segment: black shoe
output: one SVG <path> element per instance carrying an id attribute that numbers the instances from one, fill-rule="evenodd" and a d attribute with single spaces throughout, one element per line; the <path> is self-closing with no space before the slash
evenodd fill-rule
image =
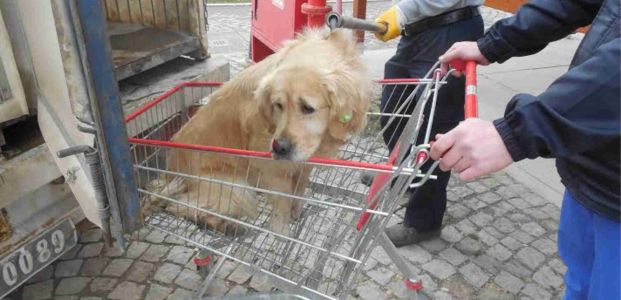
<path id="1" fill-rule="evenodd" d="M 396 247 L 414 244 L 427 240 L 433 239 L 440 236 L 441 229 L 425 232 L 421 232 L 412 227 L 407 226 L 403 223 L 400 223 L 389 227 L 385 229 L 385 232 L 390 240 L 391 240 Z"/>

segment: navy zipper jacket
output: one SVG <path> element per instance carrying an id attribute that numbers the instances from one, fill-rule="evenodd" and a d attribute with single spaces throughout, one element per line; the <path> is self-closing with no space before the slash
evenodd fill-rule
<path id="1" fill-rule="evenodd" d="M 620 42 L 620 29 L 619 16 L 621 12 L 619 0 L 533 0 L 522 7 L 513 17 L 499 21 L 476 43 L 483 54 L 490 62 L 503 62 L 512 57 L 533 54 L 543 49 L 549 42 L 563 38 L 578 28 L 593 23 L 576 52 L 568 72 L 559 78 L 540 95 L 517 94 L 508 105 L 504 117 L 493 122 L 515 162 L 525 158 L 554 157 L 563 183 L 575 199 L 591 210 L 618 222 L 620 218 L 620 149 L 621 145 L 620 110 Z"/>

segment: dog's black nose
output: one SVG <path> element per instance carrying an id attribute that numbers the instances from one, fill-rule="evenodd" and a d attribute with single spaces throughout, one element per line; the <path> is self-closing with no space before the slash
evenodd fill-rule
<path id="1" fill-rule="evenodd" d="M 274 139 L 272 143 L 272 149 L 273 153 L 279 156 L 285 156 L 289 154 L 292 148 L 291 142 L 288 139 L 284 138 L 280 138 L 278 139 Z"/>

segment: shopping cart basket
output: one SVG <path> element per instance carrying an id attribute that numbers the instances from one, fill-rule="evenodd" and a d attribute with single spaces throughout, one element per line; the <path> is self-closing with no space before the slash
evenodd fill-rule
<path id="1" fill-rule="evenodd" d="M 171 151 L 187 151 L 194 163 L 208 156 L 256 160 L 271 160 L 271 153 L 198 145 L 180 144 L 169 140 L 189 120 L 198 106 L 208 103 L 210 95 L 219 87 L 221 83 L 193 82 L 181 84 L 126 117 L 140 199 L 144 201 L 162 201 L 168 203 L 169 209 L 152 213 L 146 217 L 145 225 L 178 238 L 203 250 L 204 257 L 196 259 L 197 264 L 215 264 L 199 297 L 214 278 L 215 273 L 225 260 L 231 260 L 246 266 L 256 273 L 267 277 L 277 289 L 314 299 L 344 299 L 355 284 L 357 278 L 375 245 L 382 246 L 404 276 L 407 288 L 415 294 L 422 286 L 409 264 L 398 253 L 383 231 L 406 190 L 424 184 L 427 180 L 435 178 L 431 173 L 437 165 L 436 161 L 424 174 L 419 168 L 429 160 L 430 132 L 438 91 L 453 70 L 436 64 L 422 79 L 394 79 L 377 81 L 376 98 L 369 112 L 367 125 L 363 132 L 353 137 L 340 151 L 338 159 L 312 158 L 301 164 L 311 169 L 309 185 L 301 193 L 288 194 L 234 182 L 229 182 L 204 175 L 186 174 L 169 170 L 166 165 L 166 155 Z M 250 191 L 259 195 L 259 215 L 255 218 L 233 218 L 205 208 L 198 207 L 196 199 L 176 198 L 154 188 L 154 183 L 164 179 L 209 183 L 209 188 L 220 189 L 220 197 L 229 197 L 233 191 Z M 291 234 L 287 236 L 271 230 L 267 225 L 272 211 L 264 197 L 271 194 L 302 202 L 304 206 L 302 216 L 291 224 Z M 205 214 L 221 218 L 241 229 L 239 234 L 227 235 L 197 224 L 196 219 L 177 217 L 173 209 L 191 211 L 196 217 Z M 455 68 L 467 71 L 466 110 L 470 116 L 476 115 L 475 63 L 455 64 Z M 401 124 L 403 131 L 391 153 L 386 146 L 386 128 Z M 381 93 L 393 106 L 392 111 L 381 110 L 379 100 Z M 375 174 L 371 186 L 363 184 L 360 179 L 367 172 Z M 415 144 L 419 133 L 425 135 L 423 144 Z M 246 174 L 250 170 L 231 170 L 236 174 Z M 427 126 L 422 126 L 424 119 L 428 119 Z"/>

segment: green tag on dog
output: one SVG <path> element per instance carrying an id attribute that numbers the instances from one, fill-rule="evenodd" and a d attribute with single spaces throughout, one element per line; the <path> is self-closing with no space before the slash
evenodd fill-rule
<path id="1" fill-rule="evenodd" d="M 341 115 L 340 120 L 340 122 L 345 124 L 346 123 L 350 122 L 353 116 L 352 117 L 352 113 L 349 113 Z"/>

